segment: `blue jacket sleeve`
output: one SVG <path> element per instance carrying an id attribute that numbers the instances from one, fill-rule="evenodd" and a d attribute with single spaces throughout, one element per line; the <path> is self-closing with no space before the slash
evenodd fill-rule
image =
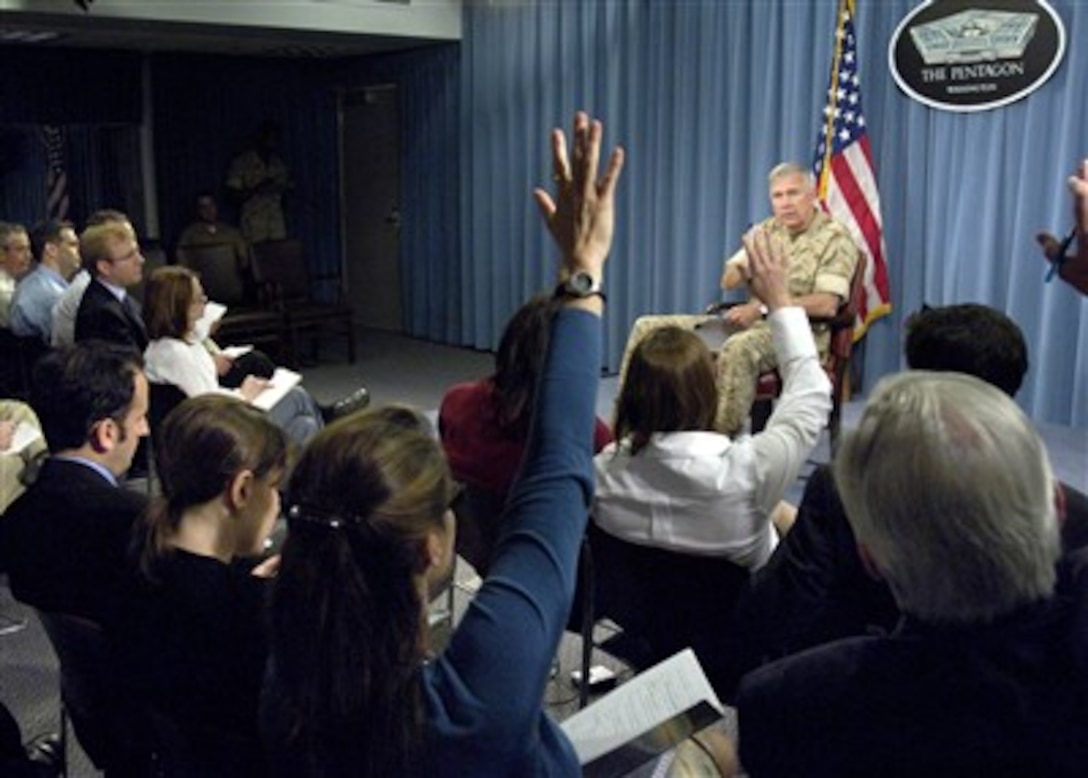
<path id="1" fill-rule="evenodd" d="M 512 489 L 504 519 L 507 530 L 500 541 L 490 573 L 463 618 L 446 651 L 429 669 L 427 691 L 431 717 L 441 737 L 457 733 L 464 749 L 487 748 L 495 763 L 525 755 L 541 718 L 542 694 L 572 600 L 578 554 L 593 491 L 592 450 L 600 359 L 600 318 L 584 311 L 563 308 L 555 321 L 545 368 L 537 390 L 530 436 L 520 477 Z"/>

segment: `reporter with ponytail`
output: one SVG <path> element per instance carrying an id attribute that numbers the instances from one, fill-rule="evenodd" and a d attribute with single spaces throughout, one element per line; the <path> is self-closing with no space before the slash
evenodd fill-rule
<path id="1" fill-rule="evenodd" d="M 152 502 L 132 548 L 138 558 L 140 592 L 123 623 L 120 642 L 135 698 L 153 710 L 160 725 L 160 746 L 168 775 L 209 777 L 264 774 L 257 727 L 258 702 L 267 648 L 264 627 L 267 582 L 278 560 L 273 559 L 252 567 L 281 510 L 278 489 L 287 464 L 287 435 L 261 411 L 234 397 L 206 395 L 186 400 L 167 416 L 155 448 L 163 495 Z"/>
<path id="2" fill-rule="evenodd" d="M 442 654 L 429 657 L 425 606 L 431 589 L 446 578 L 454 559 L 453 487 L 441 450 L 421 420 L 403 409 L 373 410 L 336 422 L 313 438 L 292 475 L 288 492 L 289 533 L 272 599 L 269 673 L 262 702 L 262 730 L 272 774 L 305 778 L 324 776 L 574 776 L 581 772 L 571 744 L 542 709 L 543 692 L 571 602 L 578 551 L 593 490 L 592 452 L 603 299 L 598 290 L 613 231 L 613 195 L 623 162 L 622 150 L 614 151 L 603 175 L 598 178 L 602 126 L 580 112 L 575 118 L 571 159 L 562 131 L 552 133 L 554 174 L 560 189 L 555 199 L 540 189 L 533 194 L 563 255 L 559 294 L 564 303 L 555 323 L 537 398 L 522 475 L 512 488 L 501 538 L 489 573 Z"/>

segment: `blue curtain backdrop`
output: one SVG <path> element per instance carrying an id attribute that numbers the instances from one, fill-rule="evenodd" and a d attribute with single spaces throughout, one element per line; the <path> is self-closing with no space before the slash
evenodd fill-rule
<path id="1" fill-rule="evenodd" d="M 749 223 L 767 214 L 765 173 L 782 158 L 810 162 L 831 56 L 837 0 L 701 0 L 572 0 L 568 2 L 500 2 L 466 4 L 463 59 L 461 327 L 449 339 L 482 348 L 493 347 L 506 317 L 531 293 L 550 285 L 552 252 L 529 196 L 532 186 L 549 182 L 547 131 L 581 106 L 606 120 L 606 142 L 624 144 L 630 157 L 620 192 L 619 231 L 608 274 L 607 363 L 615 369 L 630 323 L 641 313 L 697 310 L 715 297 L 721 262 Z M 881 189 L 894 313 L 872 326 L 866 342 L 865 385 L 901 367 L 902 319 L 921 305 L 977 301 L 1005 310 L 1024 328 L 1031 352 L 1031 372 L 1018 400 L 1036 420 L 1088 425 L 1088 302 L 1061 283 L 1043 284 L 1045 269 L 1031 237 L 1040 227 L 1063 232 L 1070 224 L 1070 200 L 1063 180 L 1088 150 L 1088 46 L 1088 3 L 1057 0 L 1052 5 L 1065 22 L 1069 46 L 1061 68 L 1039 91 L 1009 107 L 971 115 L 935 111 L 908 99 L 895 85 L 887 67 L 887 42 L 899 21 L 918 4 L 910 0 L 858 0 L 857 19 L 862 88 Z"/>

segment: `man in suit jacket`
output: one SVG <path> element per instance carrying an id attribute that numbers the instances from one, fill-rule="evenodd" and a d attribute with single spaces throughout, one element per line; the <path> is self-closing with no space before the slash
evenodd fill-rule
<path id="1" fill-rule="evenodd" d="M 1004 392 L 974 377 L 957 373 L 914 370 L 884 379 L 874 390 L 857 428 L 843 439 L 833 468 L 863 564 L 887 583 L 904 618 L 892 635 L 847 638 L 797 654 L 754 671 L 742 680 L 737 700 L 741 760 L 750 775 L 1081 775 L 1088 760 L 1088 607 L 1088 577 L 1082 550 L 1059 564 L 1062 492 L 1056 485 L 1044 445 L 1027 417 Z"/>
<path id="2" fill-rule="evenodd" d="M 741 663 L 746 669 L 842 637 L 892 630 L 900 614 L 886 583 L 869 577 L 856 553 L 857 544 L 829 468 L 820 467 L 809 477 L 794 526 L 776 549 L 770 561 L 754 575 L 739 604 L 738 627 L 745 656 Z M 1027 344 L 1019 327 L 1002 312 L 980 304 L 961 304 L 925 309 L 908 320 L 905 349 L 908 365 L 913 369 L 961 372 L 981 379 L 1014 397 L 1020 388 L 1028 367 Z M 1071 553 L 1088 544 L 1088 496 L 1063 483 L 1064 519 L 1061 527 L 1063 552 Z"/>
<path id="3" fill-rule="evenodd" d="M 96 339 L 136 348 L 141 354 L 149 343 L 139 304 L 128 293 L 128 289 L 141 282 L 144 261 L 134 231 L 129 223 L 107 222 L 86 228 L 80 239 L 80 248 L 85 267 L 93 277 L 82 297 L 76 319 L 75 342 Z"/>
<path id="4" fill-rule="evenodd" d="M 0 522 L 0 569 L 7 569 L 14 597 L 39 609 L 77 615 L 100 622 L 108 621 L 118 603 L 117 588 L 126 579 L 126 556 L 133 523 L 146 508 L 147 496 L 121 487 L 118 479 L 128 470 L 139 440 L 147 434 L 148 386 L 139 353 L 100 342 L 90 342 L 54 352 L 43 358 L 36 369 L 30 402 L 40 420 L 51 455 L 43 465 L 36 482 L 9 509 Z"/>

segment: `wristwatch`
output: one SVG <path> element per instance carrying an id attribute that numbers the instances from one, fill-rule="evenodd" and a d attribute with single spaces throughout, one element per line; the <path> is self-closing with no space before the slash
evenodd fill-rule
<path id="1" fill-rule="evenodd" d="M 595 279 L 589 272 L 579 270 L 573 273 L 564 281 L 559 284 L 555 293 L 556 298 L 570 297 L 582 299 L 598 295 L 604 302 L 607 298 L 601 288 L 599 280 Z"/>

